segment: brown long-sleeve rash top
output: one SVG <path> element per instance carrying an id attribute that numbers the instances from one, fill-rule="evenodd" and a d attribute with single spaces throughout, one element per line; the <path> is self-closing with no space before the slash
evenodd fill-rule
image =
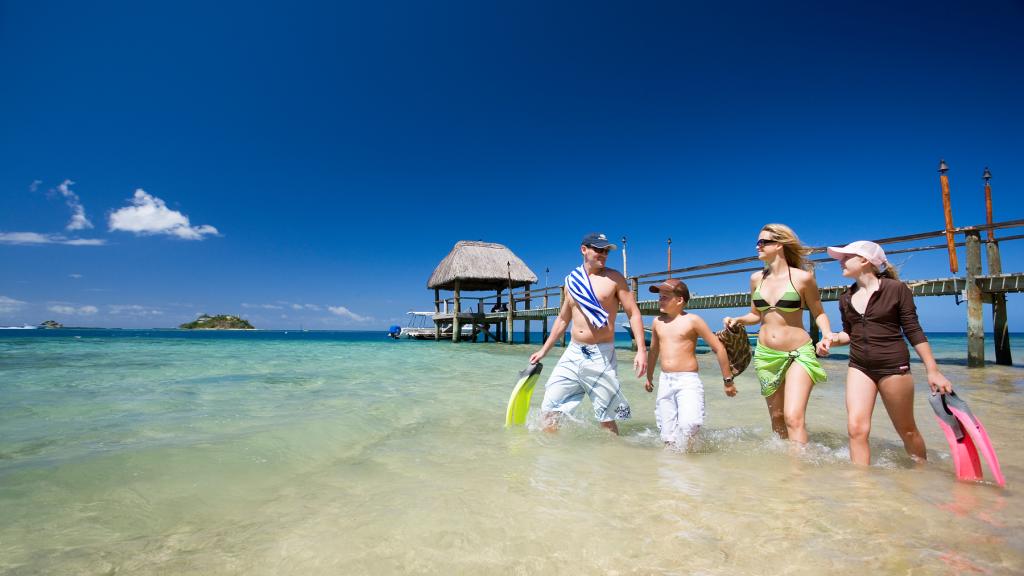
<path id="1" fill-rule="evenodd" d="M 850 285 L 839 297 L 839 306 L 844 331 L 850 336 L 850 363 L 867 368 L 890 368 L 909 364 L 909 353 L 903 336 L 913 345 L 928 341 L 920 326 L 911 290 L 902 282 L 882 277 L 878 290 L 870 296 L 863 316 L 851 304 L 852 294 L 858 290 L 857 284 Z"/>

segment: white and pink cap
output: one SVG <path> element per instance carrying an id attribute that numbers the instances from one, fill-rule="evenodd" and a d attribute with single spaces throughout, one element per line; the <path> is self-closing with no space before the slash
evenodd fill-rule
<path id="1" fill-rule="evenodd" d="M 875 266 L 879 271 L 883 271 L 888 264 L 884 250 L 877 244 L 870 241 L 854 241 L 844 247 L 828 247 L 827 252 L 830 256 L 836 259 L 841 259 L 843 255 L 857 255 L 862 257 Z"/>

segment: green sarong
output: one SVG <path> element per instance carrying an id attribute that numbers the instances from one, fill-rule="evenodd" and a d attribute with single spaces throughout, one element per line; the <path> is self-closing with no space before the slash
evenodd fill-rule
<path id="1" fill-rule="evenodd" d="M 786 372 L 793 362 L 799 363 L 809 374 L 814 384 L 824 382 L 827 378 L 827 374 L 820 364 L 815 354 L 814 347 L 810 341 L 795 350 L 791 351 L 781 351 L 773 349 L 758 343 L 754 353 L 754 365 L 761 387 L 761 394 L 766 397 L 773 395 L 778 389 L 785 377 Z"/>

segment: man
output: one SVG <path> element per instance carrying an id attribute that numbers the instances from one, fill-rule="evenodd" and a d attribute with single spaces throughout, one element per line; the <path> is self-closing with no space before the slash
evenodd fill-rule
<path id="1" fill-rule="evenodd" d="M 634 369 L 637 378 L 642 377 L 646 371 L 647 357 L 642 316 L 622 274 L 605 266 L 609 251 L 617 248 L 603 234 L 591 233 L 583 238 L 580 248 L 584 263 L 567 276 L 565 297 L 549 336 L 541 348 L 530 357 L 530 364 L 538 363 L 562 336 L 572 321 L 571 341 L 546 383 L 542 411 L 547 430 L 552 431 L 557 427 L 556 413 L 571 414 L 587 394 L 592 402 L 595 416 L 606 429 L 618 434 L 616 421 L 630 418 L 630 406 L 621 393 L 614 348 L 615 318 L 620 305 L 628 316 L 637 346 Z"/>

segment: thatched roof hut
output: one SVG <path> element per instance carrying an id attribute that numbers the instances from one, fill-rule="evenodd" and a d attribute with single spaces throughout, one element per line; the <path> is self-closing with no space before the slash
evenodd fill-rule
<path id="1" fill-rule="evenodd" d="M 479 291 L 490 290 L 501 291 L 509 287 L 509 274 L 511 274 L 511 284 L 513 288 L 527 286 L 537 282 L 537 276 L 524 262 L 505 246 L 500 244 L 475 241 L 459 241 L 448 255 L 441 261 L 428 280 L 427 287 L 436 290 L 456 290 L 456 282 L 460 291 Z"/>

